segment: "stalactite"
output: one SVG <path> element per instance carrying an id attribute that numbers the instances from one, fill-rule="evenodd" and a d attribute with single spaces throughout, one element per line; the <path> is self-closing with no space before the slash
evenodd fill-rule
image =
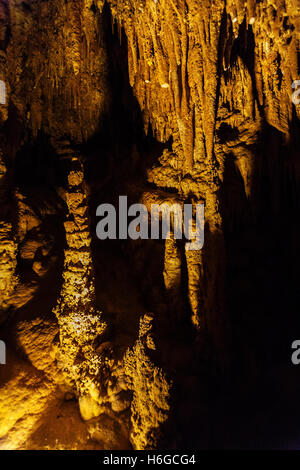
<path id="1" fill-rule="evenodd" d="M 109 0 L 80 0 L 23 2 L 19 0 L 0 0 L 0 79 L 6 82 L 7 102 L 0 105 L 0 228 L 0 324 L 16 309 L 21 316 L 26 314 L 21 309 L 30 300 L 39 301 L 40 288 L 47 273 L 41 253 L 49 249 L 48 242 L 39 235 L 42 219 L 30 206 L 31 200 L 18 187 L 8 193 L 7 171 L 21 172 L 14 152 L 6 150 L 29 142 L 38 148 L 41 136 L 49 138 L 50 173 L 69 165 L 67 190 L 57 190 L 64 200 L 66 210 L 63 278 L 58 299 L 50 301 L 56 318 L 40 318 L 16 324 L 18 347 L 34 368 L 18 374 L 2 387 L 0 415 L 10 420 L 0 426 L 0 437 L 6 439 L 3 445 L 22 446 L 37 429 L 38 419 L 55 400 L 77 397 L 85 433 L 102 448 L 128 448 L 141 449 L 154 449 L 159 445 L 162 428 L 177 410 L 171 408 L 172 394 L 170 371 L 184 384 L 190 373 L 199 373 L 198 357 L 205 367 L 206 354 L 214 356 L 214 366 L 225 362 L 228 323 L 234 329 L 225 298 L 226 269 L 230 270 L 231 235 L 236 219 L 261 214 L 255 198 L 269 207 L 278 196 L 281 185 L 292 200 L 297 198 L 298 176 L 290 177 L 291 167 L 299 168 L 293 148 L 277 166 L 275 147 L 279 141 L 289 145 L 297 129 L 296 116 L 300 117 L 300 108 L 292 103 L 292 82 L 298 79 L 299 9 L 294 0 Z M 139 129 L 123 139 L 142 157 L 133 159 L 130 151 L 122 150 L 123 128 L 118 135 L 103 191 L 112 194 L 120 181 L 150 211 L 153 204 L 164 205 L 205 204 L 205 240 L 203 249 L 198 251 L 184 250 L 184 241 L 174 239 L 174 227 L 171 222 L 171 237 L 163 244 L 148 242 L 153 251 L 141 253 L 136 266 L 129 266 L 128 271 L 142 272 L 135 284 L 141 284 L 140 297 L 153 297 L 144 301 L 162 307 L 157 316 L 167 331 L 158 331 L 159 339 L 154 336 L 155 315 L 141 315 L 137 341 L 135 330 L 140 310 L 134 305 L 128 316 L 113 311 L 106 324 L 96 305 L 95 283 L 91 245 L 92 233 L 88 210 L 88 194 L 81 156 L 73 148 L 91 147 L 95 153 L 89 161 L 91 173 L 98 166 L 105 170 L 105 155 L 109 153 L 118 112 L 121 120 L 134 102 L 135 110 L 129 120 Z M 126 83 L 117 90 L 115 80 L 107 80 L 120 60 L 108 57 L 117 45 L 106 30 L 106 26 L 118 31 L 122 66 L 128 53 L 129 82 L 140 109 L 136 105 Z M 23 284 L 17 276 L 17 260 L 25 265 L 33 279 Z M 99 295 L 105 297 L 111 310 L 116 306 L 100 282 Z M 175 333 L 178 349 L 172 355 L 168 327 Z M 144 124 L 145 135 L 152 126 L 153 134 L 146 139 L 139 130 Z M 127 243 L 120 243 L 112 258 L 124 250 Z M 256 188 L 273 196 L 259 199 Z M 13 222 L 14 203 L 17 208 L 19 223 Z M 101 133 L 104 120 L 112 135 Z M 273 154 L 269 156 L 264 148 L 270 141 Z M 100 150 L 94 142 L 100 136 L 104 143 Z M 36 230 L 37 238 L 28 240 L 28 232 Z M 89 175 L 98 192 L 97 175 Z M 47 167 L 46 152 L 38 159 Z M 18 431 L 14 444 L 11 438 L 15 426 Z M 113 296 L 122 296 L 113 283 Z M 19 122 L 21 138 L 14 138 Z M 189 346 L 178 344 L 194 337 Z M 129 168 L 135 164 L 139 171 L 133 174 Z M 180 338 L 182 323 L 187 337 Z M 1 128 L 8 131 L 7 142 Z M 176 367 L 183 363 L 184 373 Z M 186 404 L 178 403 L 185 413 Z M 128 319 L 128 333 L 123 327 Z M 143 304 L 144 312 L 152 307 Z"/>
<path id="2" fill-rule="evenodd" d="M 103 30 L 99 26 L 99 12 L 93 13 L 90 0 L 84 2 L 70 1 L 59 6 L 55 3 L 38 8 L 39 2 L 31 6 L 32 15 L 27 14 L 25 25 L 19 22 L 19 18 L 24 17 L 22 4 L 14 0 L 9 4 L 10 20 L 10 26 L 13 33 L 7 52 L 9 58 L 8 77 L 8 83 L 12 86 L 14 91 L 11 97 L 23 119 L 30 119 L 30 125 L 35 136 L 42 127 L 51 135 L 60 133 L 57 138 L 68 135 L 75 140 L 80 142 L 93 135 L 98 127 L 99 117 L 109 103 L 109 93 L 107 93 L 107 76 L 106 53 L 103 43 Z M 19 43 L 18 38 L 19 32 L 23 27 L 26 40 Z M 63 126 L 56 124 L 61 121 L 67 112 L 70 116 Z M 57 51 L 57 44 L 63 44 L 60 55 Z M 26 68 L 21 67 L 24 59 L 27 63 Z M 32 92 L 28 95 L 28 82 Z M 23 103 L 18 99 L 19 95 L 23 96 Z M 101 75 L 101 88 L 98 80 Z M 38 35 L 39 43 L 34 40 Z M 84 95 L 84 106 L 81 100 Z M 103 6 L 100 1 L 98 6 Z M 84 43 L 87 47 L 84 51 Z"/>
<path id="3" fill-rule="evenodd" d="M 184 301 L 182 293 L 182 287 L 183 283 L 182 278 L 182 254 L 178 242 L 174 239 L 174 235 L 171 235 L 171 238 L 165 241 L 165 247 L 164 270 L 163 274 L 169 307 L 172 317 L 171 321 L 175 322 L 179 320 L 183 317 L 184 305 Z"/>
<path id="4" fill-rule="evenodd" d="M 192 315 L 191 319 L 193 324 L 198 331 L 202 330 L 206 326 L 204 313 L 205 307 L 203 303 L 204 293 L 203 294 L 204 287 L 203 264 L 202 255 L 200 252 L 186 251 L 186 256 L 188 275 L 188 296 Z"/>

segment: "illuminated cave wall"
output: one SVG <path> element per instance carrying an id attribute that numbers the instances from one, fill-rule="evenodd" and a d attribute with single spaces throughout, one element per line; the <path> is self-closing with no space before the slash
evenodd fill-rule
<path id="1" fill-rule="evenodd" d="M 292 103 L 292 83 L 299 78 L 299 4 L 294 0 L 229 1 L 171 0 L 90 0 L 38 1 L 0 0 L 0 79 L 6 83 L 6 104 L 0 106 L 0 319 L 7 346 L 8 364 L 1 369 L 0 420 L 0 448 L 148 448 L 193 445 L 206 447 L 222 442 L 222 424 L 209 434 L 201 424 L 227 420 L 234 404 L 224 405 L 215 390 L 225 382 L 246 397 L 270 365 L 281 357 L 269 358 L 267 352 L 282 337 L 285 341 L 298 323 L 294 304 L 299 276 L 299 258 L 297 254 L 299 198 L 299 106 Z M 95 208 L 103 202 L 115 202 L 124 193 L 132 202 L 205 203 L 205 243 L 202 252 L 189 252 L 177 241 L 100 242 L 95 236 Z M 238 438 L 233 432 L 228 445 Z"/>

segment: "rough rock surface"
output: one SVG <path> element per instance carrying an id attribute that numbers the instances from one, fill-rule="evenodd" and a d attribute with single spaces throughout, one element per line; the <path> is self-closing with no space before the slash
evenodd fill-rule
<path id="1" fill-rule="evenodd" d="M 263 384 L 264 370 L 270 370 L 270 384 L 276 374 L 264 345 L 267 334 L 276 346 L 281 336 L 289 341 L 298 315 L 290 299 L 296 296 L 299 277 L 299 257 L 294 256 L 299 240 L 299 223 L 295 214 L 299 211 L 299 106 L 292 102 L 292 83 L 299 78 L 300 8 L 296 0 L 90 0 L 42 1 L 0 0 L 0 79 L 6 84 L 6 103 L 0 105 L 0 320 L 11 360 L 0 369 L 0 449 L 150 449 L 165 446 L 171 448 L 219 445 L 216 435 L 225 436 L 222 424 L 206 431 L 218 414 L 239 430 L 238 412 L 227 397 L 217 398 L 224 373 L 224 387 L 231 383 L 249 403 L 255 383 Z M 205 204 L 205 243 L 202 251 L 189 251 L 173 237 L 165 241 L 99 242 L 95 237 L 95 206 L 108 201 L 115 203 L 118 194 L 127 194 L 133 202 L 143 202 L 148 209 L 153 204 Z M 242 438 L 228 430 L 228 446 Z M 259 422 L 254 408 L 252 426 L 254 435 Z M 242 439 L 249 443 L 248 426 Z M 283 310 L 290 321 L 282 322 Z"/>

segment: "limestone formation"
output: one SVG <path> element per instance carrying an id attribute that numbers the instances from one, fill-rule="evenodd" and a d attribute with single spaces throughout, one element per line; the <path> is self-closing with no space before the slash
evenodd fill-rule
<path id="1" fill-rule="evenodd" d="M 132 423 L 131 442 L 136 450 L 142 450 L 156 448 L 158 442 L 160 426 L 168 419 L 170 392 L 170 385 L 167 380 L 163 371 L 154 364 L 151 359 L 151 351 L 155 351 L 156 348 L 152 330 L 153 315 L 146 314 L 140 321 L 139 337 L 132 350 L 128 350 L 124 359 L 125 373 L 129 378 L 130 388 L 133 392 L 133 400 L 131 406 L 131 419 Z"/>
<path id="2" fill-rule="evenodd" d="M 100 402 L 101 376 L 109 366 L 108 359 L 97 354 L 95 350 L 95 343 L 107 326 L 101 319 L 101 313 L 95 309 L 94 277 L 91 252 L 91 241 L 89 229 L 89 219 L 86 192 L 84 186 L 84 174 L 82 165 L 77 157 L 73 156 L 71 160 L 71 170 L 68 175 L 68 188 L 66 194 L 66 201 L 68 208 L 68 217 L 65 223 L 66 237 L 66 244 L 63 283 L 59 301 L 55 311 L 58 320 L 60 343 L 58 366 L 63 370 L 67 383 L 79 393 L 79 402 L 83 418 L 88 419 L 97 416 Z"/>
<path id="3" fill-rule="evenodd" d="M 291 98 L 299 77 L 300 7 L 296 0 L 24 0 L 0 0 L 0 80 L 5 86 L 5 99 L 0 102 L 0 327 L 0 340 L 7 342 L 9 363 L 0 367 L 0 449 L 143 449 L 245 446 L 275 413 L 256 408 L 254 396 L 270 395 L 268 387 L 274 382 L 278 391 L 297 380 L 285 362 L 291 337 L 300 328 L 298 307 L 299 259 L 299 105 Z M 153 204 L 194 208 L 199 204 L 205 205 L 204 248 L 194 251 L 186 249 L 186 239 L 175 239 L 173 218 L 168 240 L 98 240 L 96 236 L 96 208 L 103 203 L 115 204 L 122 194 L 132 203 L 143 203 L 150 213 Z M 252 406 L 252 428 L 245 417 L 243 435 L 239 421 L 245 402 Z M 293 401 L 289 391 L 280 403 Z"/>
<path id="4" fill-rule="evenodd" d="M 12 224 L 5 223 L 0 224 L 0 251 L 1 255 L 0 262 L 0 288 L 1 296 L 0 311 L 5 311 L 8 307 L 12 296 L 14 291 L 17 284 L 17 278 L 15 274 L 15 271 L 17 263 L 16 258 L 17 250 L 17 246 L 13 232 Z M 2 321 L 5 317 L 1 319 Z"/>

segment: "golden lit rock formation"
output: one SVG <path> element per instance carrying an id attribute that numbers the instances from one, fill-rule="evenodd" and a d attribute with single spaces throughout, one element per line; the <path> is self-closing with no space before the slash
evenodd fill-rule
<path id="1" fill-rule="evenodd" d="M 17 279 L 15 274 L 15 270 L 17 263 L 16 258 L 17 250 L 17 246 L 15 242 L 11 224 L 7 223 L 2 223 L 0 226 L 0 251 L 1 255 L 0 268 L 0 286 L 1 298 L 0 311 L 8 308 L 10 300 L 12 296 L 17 283 Z"/>
<path id="2" fill-rule="evenodd" d="M 77 157 L 73 156 L 71 160 L 71 170 L 68 175 L 68 188 L 65 196 L 68 209 L 68 218 L 65 224 L 67 249 L 65 250 L 64 279 L 59 301 L 55 311 L 58 321 L 61 347 L 59 351 L 58 366 L 63 370 L 66 380 L 79 394 L 79 404 L 83 418 L 87 420 L 99 415 L 100 413 L 98 409 L 101 402 L 100 392 L 101 388 L 101 376 L 109 366 L 109 359 L 98 355 L 95 350 L 95 342 L 105 330 L 106 325 L 101 319 L 101 315 L 95 308 L 94 277 L 91 252 L 91 242 L 86 191 L 84 187 L 84 174 L 82 165 Z"/>
<path id="3" fill-rule="evenodd" d="M 10 359 L 6 366 L 0 366 L 0 449 L 146 449 L 220 445 L 229 446 L 235 441 L 249 444 L 247 432 L 241 437 L 223 431 L 232 417 L 232 428 L 241 429 L 234 417 L 241 415 L 225 394 L 219 399 L 220 390 L 238 390 L 251 403 L 255 386 L 274 380 L 275 369 L 265 345 L 267 337 L 284 349 L 299 326 L 295 303 L 300 264 L 295 254 L 299 238 L 299 106 L 292 102 L 293 82 L 299 79 L 300 7 L 296 0 L 48 0 L 42 1 L 0 0 L 0 80 L 5 83 L 6 102 L 0 105 L 0 323 Z M 165 241 L 96 240 L 96 207 L 128 193 L 133 203 L 142 202 L 149 211 L 152 204 L 205 205 L 205 242 L 202 251 L 189 251 L 173 234 Z M 254 404 L 252 429 L 260 428 Z M 60 421 L 67 427 L 66 436 L 62 435 Z"/>
<path id="4" fill-rule="evenodd" d="M 131 441 L 135 449 L 139 450 L 156 448 L 159 436 L 160 425 L 167 421 L 169 409 L 170 391 L 170 386 L 162 370 L 154 365 L 149 356 L 150 352 L 156 349 L 155 342 L 152 331 L 152 327 L 153 315 L 146 314 L 140 321 L 139 337 L 132 350 L 128 350 L 124 359 L 125 372 L 129 379 L 130 383 L 129 387 L 133 392 L 133 400 L 131 406 L 131 416 L 132 426 Z"/>

